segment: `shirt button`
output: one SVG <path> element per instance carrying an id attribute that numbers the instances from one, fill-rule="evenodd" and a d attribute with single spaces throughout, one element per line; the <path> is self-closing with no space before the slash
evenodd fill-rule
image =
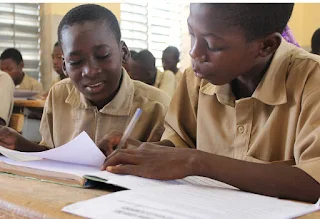
<path id="1" fill-rule="evenodd" d="M 238 132 L 242 134 L 244 131 L 245 130 L 243 126 L 238 126 L 237 131 L 238 129 Z"/>

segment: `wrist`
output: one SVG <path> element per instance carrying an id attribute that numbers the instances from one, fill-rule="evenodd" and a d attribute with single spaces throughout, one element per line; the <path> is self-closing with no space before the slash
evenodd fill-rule
<path id="1" fill-rule="evenodd" d="M 201 161 L 202 153 L 204 153 L 200 151 L 195 149 L 187 149 L 191 153 L 188 153 L 187 162 L 187 174 L 188 176 L 195 175 L 201 175 Z"/>

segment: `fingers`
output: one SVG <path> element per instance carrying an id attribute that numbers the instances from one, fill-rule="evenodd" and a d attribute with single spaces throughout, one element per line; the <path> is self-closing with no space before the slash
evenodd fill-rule
<path id="1" fill-rule="evenodd" d="M 109 172 L 116 174 L 133 175 L 139 176 L 143 177 L 141 173 L 140 175 L 140 167 L 136 165 L 119 165 L 115 166 L 108 166 L 106 170 Z"/>
<path id="2" fill-rule="evenodd" d="M 115 151 L 107 157 L 104 163 L 101 168 L 101 170 L 105 170 L 108 166 L 114 166 L 122 164 L 138 164 L 140 156 L 137 156 L 135 152 L 133 152 L 137 150 L 123 149 L 125 150 L 117 150 Z"/>
<path id="3" fill-rule="evenodd" d="M 118 144 L 119 143 L 122 136 L 123 135 L 119 132 L 113 131 L 112 132 L 105 135 L 97 145 L 100 150 L 107 156 L 111 154 L 115 149 Z"/>

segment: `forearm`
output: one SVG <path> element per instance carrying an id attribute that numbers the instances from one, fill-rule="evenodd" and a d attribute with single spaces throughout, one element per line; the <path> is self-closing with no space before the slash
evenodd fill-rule
<path id="1" fill-rule="evenodd" d="M 17 143 L 16 144 L 16 150 L 26 152 L 39 152 L 43 151 L 48 150 L 48 148 L 42 145 L 37 144 L 30 141 L 21 136 Z"/>
<path id="2" fill-rule="evenodd" d="M 239 188 L 241 190 L 264 195 L 288 199 L 298 200 L 308 202 L 316 202 L 320 195 L 320 184 L 310 176 L 303 171 L 295 167 L 278 165 L 253 163 L 220 156 L 198 151 L 197 151 L 191 163 L 192 167 L 192 175 L 198 175 L 212 178 L 229 184 Z"/>

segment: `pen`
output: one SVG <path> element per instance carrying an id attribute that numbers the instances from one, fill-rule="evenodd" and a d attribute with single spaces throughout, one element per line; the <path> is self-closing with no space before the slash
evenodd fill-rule
<path id="1" fill-rule="evenodd" d="M 140 108 L 138 108 L 132 118 L 123 135 L 120 140 L 119 145 L 118 143 L 117 149 L 122 149 L 124 147 L 125 143 L 130 135 L 138 120 L 141 115 L 142 111 Z"/>

